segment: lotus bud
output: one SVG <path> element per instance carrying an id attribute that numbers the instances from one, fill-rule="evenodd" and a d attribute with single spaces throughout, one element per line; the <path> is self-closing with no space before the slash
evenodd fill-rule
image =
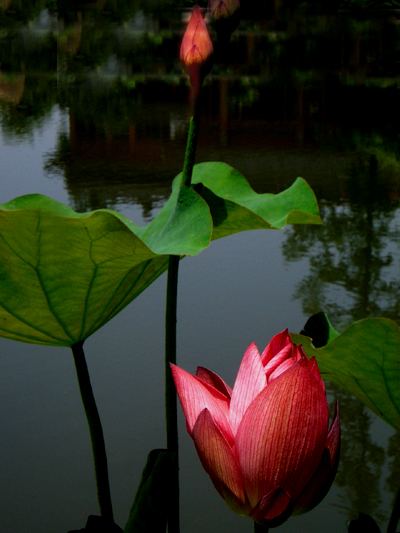
<path id="1" fill-rule="evenodd" d="M 209 4 L 208 4 L 211 20 L 216 31 L 219 40 L 229 41 L 231 34 L 238 26 L 240 19 L 240 4 L 239 0 L 209 0 Z"/>
<path id="2" fill-rule="evenodd" d="M 183 67 L 189 75 L 191 79 L 191 83 L 197 87 L 201 84 L 204 78 L 211 70 L 212 64 L 213 46 L 205 23 L 198 5 L 196 4 L 194 8 L 181 44 L 180 57 Z"/>

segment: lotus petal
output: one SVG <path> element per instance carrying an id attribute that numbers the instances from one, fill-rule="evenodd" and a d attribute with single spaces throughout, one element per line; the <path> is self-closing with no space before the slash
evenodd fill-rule
<path id="1" fill-rule="evenodd" d="M 239 513 L 245 509 L 249 510 L 249 506 L 246 502 L 241 473 L 239 465 L 230 445 L 214 421 L 209 409 L 204 409 L 200 414 L 193 429 L 193 439 L 200 459 L 204 468 L 213 480 L 229 489 L 240 504 L 239 508 L 234 510 Z"/>
<path id="2" fill-rule="evenodd" d="M 253 342 L 248 348 L 245 353 L 240 366 L 233 390 L 231 399 L 229 417 L 230 423 L 234 436 L 246 410 L 255 397 L 266 387 L 266 379 L 259 352 L 255 344 Z"/>
<path id="3" fill-rule="evenodd" d="M 307 360 L 303 359 L 295 364 L 265 388 L 255 399 L 246 412 L 238 429 L 235 440 L 246 493 L 251 504 L 255 506 L 261 498 L 276 486 L 283 488 L 292 498 L 296 498 L 315 472 L 321 459 L 327 438 L 329 413 L 325 395 L 316 379 L 309 370 Z"/>
<path id="4" fill-rule="evenodd" d="M 210 386 L 201 380 L 175 365 L 170 364 L 171 369 L 178 395 L 180 401 L 185 415 L 189 433 L 192 435 L 193 428 L 200 413 L 206 408 L 208 409 L 219 427 L 230 444 L 233 444 L 233 437 L 230 425 L 228 420 L 229 414 L 229 399 L 216 389 Z"/>

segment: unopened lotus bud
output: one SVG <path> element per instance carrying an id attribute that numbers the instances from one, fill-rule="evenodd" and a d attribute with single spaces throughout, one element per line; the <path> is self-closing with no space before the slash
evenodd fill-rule
<path id="1" fill-rule="evenodd" d="M 218 39 L 228 41 L 232 33 L 238 26 L 240 19 L 240 4 L 239 0 L 209 0 L 208 6 L 212 23 L 218 35 Z"/>
<path id="2" fill-rule="evenodd" d="M 212 20 L 216 21 L 224 18 L 228 18 L 233 16 L 240 8 L 240 4 L 239 0 L 209 0 L 209 7 L 210 13 Z"/>
<path id="3" fill-rule="evenodd" d="M 183 67 L 189 75 L 191 79 L 192 85 L 196 85 L 201 84 L 204 78 L 211 70 L 212 64 L 213 46 L 205 23 L 198 5 L 196 4 L 194 8 L 181 44 L 180 57 Z"/>
<path id="4" fill-rule="evenodd" d="M 287 330 L 274 336 L 261 355 L 254 343 L 246 350 L 232 390 L 216 373 L 203 367 L 198 368 L 195 376 L 172 364 L 171 369 L 179 399 L 185 415 L 187 429 L 194 442 L 202 464 L 218 492 L 234 512 L 243 515 L 268 528 L 280 526 L 292 514 L 299 514 L 311 510 L 324 498 L 333 482 L 338 465 L 340 449 L 340 427 L 338 405 L 336 404 L 331 424 L 328 428 L 329 411 L 324 384 L 315 358 L 309 360 L 302 348 L 293 343 Z"/>

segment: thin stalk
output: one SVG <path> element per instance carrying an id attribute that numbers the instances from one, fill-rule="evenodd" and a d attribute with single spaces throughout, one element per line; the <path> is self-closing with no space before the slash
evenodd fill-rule
<path id="1" fill-rule="evenodd" d="M 83 349 L 83 340 L 71 346 L 74 359 L 81 396 L 89 427 L 93 454 L 98 500 L 101 517 L 113 524 L 114 523 L 108 472 L 106 451 L 102 427 L 91 385 L 90 378 Z"/>
<path id="2" fill-rule="evenodd" d="M 169 363 L 176 364 L 176 338 L 177 304 L 177 288 L 178 278 L 179 256 L 170 255 L 169 260 L 167 286 L 166 311 L 165 359 L 165 370 L 166 418 L 167 450 L 175 453 L 175 467 L 172 472 L 169 482 L 168 497 L 170 500 L 168 518 L 168 533 L 179 533 L 180 529 L 179 486 L 178 438 L 177 403 L 177 399 L 175 387 Z"/>
<path id="3" fill-rule="evenodd" d="M 176 334 L 177 312 L 177 292 L 178 284 L 179 256 L 170 255 L 169 259 L 167 285 L 165 335 L 165 360 L 166 398 L 166 419 L 167 449 L 176 454 L 176 466 L 171 484 L 171 498 L 170 513 L 168 519 L 168 533 L 179 533 L 180 529 L 179 522 L 179 478 L 178 445 L 177 402 L 176 392 L 169 364 L 176 364 Z M 190 187 L 195 157 L 199 128 L 199 97 L 200 91 L 192 91 L 192 106 L 187 143 L 184 160 L 181 184 Z"/>
<path id="4" fill-rule="evenodd" d="M 196 152 L 200 121 L 201 88 L 193 84 L 191 92 L 191 114 L 189 124 L 189 128 L 185 153 L 182 176 L 181 184 L 190 187 Z"/>
<path id="5" fill-rule="evenodd" d="M 183 171 L 182 176 L 182 185 L 190 186 L 191 182 L 192 174 L 195 158 L 199 128 L 199 121 L 193 113 L 190 118 L 188 135 L 187 144 L 184 161 Z"/>
<path id="6" fill-rule="evenodd" d="M 398 523 L 400 519 L 400 487 L 397 493 L 390 518 L 387 529 L 387 533 L 396 533 Z"/>
<path id="7" fill-rule="evenodd" d="M 169 363 L 176 364 L 176 333 L 177 311 L 177 296 L 179 256 L 170 255 L 169 260 L 167 284 L 165 338 L 165 362 L 166 384 L 166 418 L 167 440 L 167 447 L 169 451 L 178 452 L 178 435 L 177 412 L 177 399 L 175 387 L 170 368 Z"/>

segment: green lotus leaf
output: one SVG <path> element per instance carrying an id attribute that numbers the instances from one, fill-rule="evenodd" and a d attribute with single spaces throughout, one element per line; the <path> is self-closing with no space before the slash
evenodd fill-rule
<path id="1" fill-rule="evenodd" d="M 355 322 L 349 326 L 340 334 L 331 338 L 329 343 L 317 349 L 313 344 L 311 338 L 300 335 L 290 334 L 295 344 L 302 344 L 309 357 L 315 356 L 323 377 L 339 385 L 360 400 L 375 413 L 396 429 L 400 429 L 400 329 L 396 323 L 386 318 L 370 318 Z"/>
<path id="2" fill-rule="evenodd" d="M 321 224 L 318 206 L 314 193 L 304 179 L 298 178 L 291 187 L 278 194 L 257 194 L 251 187 L 245 178 L 236 170 L 225 163 L 215 162 L 196 164 L 193 172 L 192 183 L 195 189 L 206 201 L 210 208 L 213 219 L 213 240 L 239 232 L 251 229 L 280 229 L 289 224 Z M 179 175 L 176 179 L 180 179 Z"/>
<path id="3" fill-rule="evenodd" d="M 68 346 L 85 339 L 113 317 L 167 269 L 169 253 L 173 252 L 178 255 L 199 253 L 210 241 L 212 223 L 207 204 L 194 191 L 186 187 L 178 187 L 166 217 L 164 212 L 163 226 L 156 238 L 150 233 L 146 240 L 140 238 L 141 228 L 119 214 L 108 210 L 101 210 L 90 213 L 78 214 L 68 207 L 44 196 L 30 195 L 18 198 L 0 207 L 0 335 L 15 340 L 49 345 Z M 199 236 L 192 239 L 194 217 Z"/>
<path id="4" fill-rule="evenodd" d="M 138 226 L 119 213 L 105 209 L 87 213 L 77 213 L 65 205 L 41 195 L 29 195 L 18 198 L 0 206 L 0 336 L 26 342 L 68 347 L 88 337 L 113 317 L 152 283 L 167 268 L 169 255 L 196 255 L 208 246 L 211 240 L 239 231 L 267 228 L 280 228 L 289 223 L 320 223 L 314 194 L 304 181 L 298 179 L 293 186 L 277 195 L 257 195 L 239 173 L 224 163 L 204 163 L 194 167 L 194 188 L 181 186 L 179 176 L 174 181 L 171 197 L 151 223 L 144 227 Z"/>
<path id="5" fill-rule="evenodd" d="M 32 209 L 14 210 L 1 209 L 0 214 L 0 325 L 0 335 L 11 339 L 42 344 L 68 346 L 86 338 L 116 314 L 141 292 L 167 268 L 167 256 L 158 257 L 126 226 L 115 216 L 106 212 L 96 212 L 84 217 L 76 216 L 64 217 L 35 207 L 35 201 L 44 199 L 32 196 L 22 198 L 25 205 L 32 201 Z"/>

